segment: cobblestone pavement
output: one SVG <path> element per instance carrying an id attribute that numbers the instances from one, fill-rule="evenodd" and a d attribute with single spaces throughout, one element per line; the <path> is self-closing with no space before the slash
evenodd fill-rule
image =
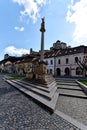
<path id="1" fill-rule="evenodd" d="M 24 95 L 16 89 L 5 82 L 4 81 L 0 75 L 0 130 L 80 130 L 75 126 L 65 120 L 59 116 L 55 114 L 52 114 L 44 109 L 39 105 L 35 103 L 32 99 Z"/>
<path id="2" fill-rule="evenodd" d="M 64 85 L 63 80 L 62 83 L 63 85 L 59 85 L 59 87 L 57 91 L 63 94 L 59 96 L 58 101 L 56 107 L 56 109 L 71 117 L 84 124 L 87 125 L 87 99 L 85 98 L 80 98 L 79 96 L 79 98 L 76 96 L 80 95 L 84 97 L 85 96 L 87 96 L 87 94 L 84 93 L 79 86 L 80 85 L 76 86 L 68 85 L 66 87 L 66 84 L 64 89 Z M 64 96 L 63 93 L 66 93 L 70 95 L 68 96 Z M 75 86 L 76 88 L 80 88 L 80 92 L 79 90 L 75 90 Z M 73 94 L 74 94 L 75 97 L 69 96 Z M 72 89 L 72 90 L 69 89 L 73 88 Z"/>
<path id="3" fill-rule="evenodd" d="M 67 115 L 68 115 L 73 118 L 79 121 L 80 122 L 84 123 L 83 124 L 87 125 L 87 99 L 78 98 L 72 97 L 63 96 L 59 96 L 57 104 L 57 106 L 56 106 L 58 110 L 62 112 Z"/>

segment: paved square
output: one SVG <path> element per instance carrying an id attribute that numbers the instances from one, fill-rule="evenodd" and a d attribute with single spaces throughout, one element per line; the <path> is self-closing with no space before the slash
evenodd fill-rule
<path id="1" fill-rule="evenodd" d="M 39 105 L 35 103 L 32 99 L 24 95 L 16 89 L 8 84 L 2 79 L 4 77 L 0 76 L 0 130 L 80 130 L 75 126 L 62 118 L 54 113 L 55 114 L 52 114 L 44 109 Z"/>

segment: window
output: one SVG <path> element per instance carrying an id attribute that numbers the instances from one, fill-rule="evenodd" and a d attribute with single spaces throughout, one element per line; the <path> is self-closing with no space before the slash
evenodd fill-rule
<path id="1" fill-rule="evenodd" d="M 75 63 L 79 62 L 78 61 L 78 57 L 75 57 Z"/>
<path id="2" fill-rule="evenodd" d="M 58 64 L 61 64 L 60 58 L 58 61 Z"/>
<path id="3" fill-rule="evenodd" d="M 52 69 L 50 69 L 50 74 L 52 74 Z"/>
<path id="4" fill-rule="evenodd" d="M 81 75 L 82 73 L 81 69 L 78 67 L 76 69 L 76 75 Z"/>
<path id="5" fill-rule="evenodd" d="M 49 71 L 47 68 L 47 73 L 48 75 Z"/>
<path id="6" fill-rule="evenodd" d="M 66 63 L 67 65 L 69 61 L 67 57 L 66 59 Z"/>
<path id="7" fill-rule="evenodd" d="M 84 56 L 83 59 L 87 59 L 87 56 Z"/>
<path id="8" fill-rule="evenodd" d="M 50 62 L 51 66 L 53 64 L 53 60 L 51 60 Z"/>
<path id="9" fill-rule="evenodd" d="M 47 65 L 48 65 L 48 61 L 46 60 Z"/>

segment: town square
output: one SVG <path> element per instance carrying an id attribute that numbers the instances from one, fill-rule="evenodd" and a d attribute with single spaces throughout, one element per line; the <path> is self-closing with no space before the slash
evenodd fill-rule
<path id="1" fill-rule="evenodd" d="M 87 130 L 87 46 L 85 41 L 86 39 L 84 34 L 84 40 L 83 44 L 75 41 L 77 44 L 73 46 L 61 40 L 57 40 L 50 44 L 49 49 L 46 48 L 47 44 L 46 45 L 48 33 L 46 36 L 47 31 L 49 32 L 47 25 L 48 25 L 47 21 L 47 17 L 43 16 L 39 18 L 39 9 L 43 8 L 49 5 L 50 9 L 52 5 L 51 5 L 53 1 L 51 0 L 47 3 L 47 1 L 43 1 L 35 0 L 37 1 L 23 0 L 25 1 L 19 0 L 12 0 L 7 3 L 12 6 L 12 2 L 24 7 L 25 10 L 20 12 L 21 16 L 20 15 L 21 22 L 26 16 L 25 20 L 27 21 L 26 26 L 32 21 L 28 21 L 30 18 L 33 22 L 31 31 L 36 31 L 36 33 L 30 38 L 36 40 L 36 36 L 39 40 L 39 49 L 35 50 L 34 46 L 38 47 L 37 40 L 32 47 L 33 43 L 30 43 L 29 48 L 24 49 L 24 46 L 27 47 L 26 43 L 30 41 L 28 40 L 23 44 L 18 45 L 21 46 L 21 50 L 14 47 L 15 44 L 8 46 L 5 50 L 3 54 L 3 58 L 0 59 L 0 130 Z M 79 0 L 79 2 L 75 2 L 74 0 L 71 0 L 71 6 L 68 7 L 67 19 L 69 20 L 71 14 L 70 11 L 79 8 L 77 7 L 87 4 L 82 1 L 84 0 Z M 26 29 L 23 27 L 19 27 L 15 26 L 13 30 L 23 33 Z M 36 30 L 32 29 L 39 20 L 39 26 L 36 25 Z M 65 7 L 66 3 L 62 3 L 58 0 L 61 6 Z M 50 25 L 51 33 L 55 33 L 53 29 L 52 25 Z M 21 34 L 20 36 L 22 40 L 27 36 L 26 32 L 26 36 Z M 19 34 L 15 34 L 14 37 L 18 35 L 17 39 L 14 39 L 16 43 L 19 38 Z M 81 33 L 79 33 L 77 38 L 81 36 Z M 2 6 L 5 3 L 1 2 Z M 49 16 L 52 14 L 46 14 Z M 17 9 L 19 7 L 14 7 Z M 9 31 L 7 35 L 9 36 Z M 2 58 L 2 52 L 1 55 Z M 6 6 L 8 9 L 7 5 Z M 71 12 L 74 13 L 76 12 Z"/>

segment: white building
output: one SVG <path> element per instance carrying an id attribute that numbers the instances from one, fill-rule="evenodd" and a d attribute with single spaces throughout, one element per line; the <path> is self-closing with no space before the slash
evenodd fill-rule
<path id="1" fill-rule="evenodd" d="M 44 60 L 47 64 L 47 73 L 50 74 L 54 75 L 54 57 L 45 59 Z"/>
<path id="2" fill-rule="evenodd" d="M 81 63 L 85 60 L 83 60 L 86 56 L 87 58 L 87 46 L 79 46 L 77 47 L 71 48 L 51 50 L 49 52 L 45 53 L 45 55 L 44 62 L 45 60 L 48 64 L 47 69 L 49 74 L 50 73 L 51 73 L 56 76 L 74 76 L 76 77 L 81 76 L 81 77 L 83 76 L 82 71 L 80 67 L 77 63 L 76 60 L 78 59 Z M 86 71 L 87 73 L 87 70 Z"/>

